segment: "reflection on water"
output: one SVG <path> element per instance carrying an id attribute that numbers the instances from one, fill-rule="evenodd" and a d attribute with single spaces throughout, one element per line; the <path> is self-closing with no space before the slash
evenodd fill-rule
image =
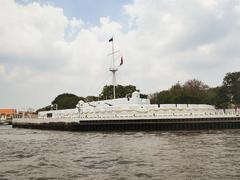
<path id="1" fill-rule="evenodd" d="M 240 179 L 240 130 L 211 131 L 191 132 L 180 132 L 168 133 L 164 132 L 108 133 L 99 133 L 48 131 L 21 129 L 12 129 L 11 126 L 0 126 L 0 179 L 103 179 L 204 179 Z"/>

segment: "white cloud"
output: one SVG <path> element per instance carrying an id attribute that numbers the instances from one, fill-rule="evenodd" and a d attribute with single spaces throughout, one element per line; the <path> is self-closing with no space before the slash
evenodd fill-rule
<path id="1" fill-rule="evenodd" d="M 135 35 L 138 39 L 136 44 L 131 46 L 137 48 L 133 53 L 143 53 L 149 56 L 147 61 L 150 67 L 155 67 L 151 80 L 156 84 L 148 88 L 153 91 L 157 88 L 157 84 L 161 83 L 160 87 L 168 87 L 178 80 L 183 81 L 195 77 L 200 79 L 206 82 L 210 85 L 220 85 L 223 77 L 226 72 L 237 70 L 240 63 L 235 61 L 234 66 L 229 61 L 228 57 L 234 55 L 229 51 L 234 51 L 235 59 L 239 59 L 240 53 L 233 47 L 238 47 L 239 37 L 239 13 L 236 9 L 239 5 L 239 1 L 228 1 L 224 0 L 218 1 L 188 1 L 190 0 L 177 1 L 135 0 L 133 4 L 125 5 L 125 11 L 130 17 L 130 24 L 133 24 Z M 231 39 L 228 45 L 225 41 Z M 224 53 L 222 47 L 227 49 Z M 167 82 L 162 78 L 167 78 Z"/>
<path id="2" fill-rule="evenodd" d="M 112 21 L 110 17 L 99 17 L 100 24 L 92 27 L 86 27 L 83 20 L 75 18 L 67 18 L 63 13 L 63 9 L 42 3 L 29 3 L 22 5 L 17 3 L 13 0 L 1 0 L 0 6 L 0 83 L 5 86 L 1 89 L 4 96 L 0 106 L 25 106 L 38 107 L 48 104 L 58 93 L 69 92 L 84 96 L 98 93 L 103 81 L 110 75 L 108 71 L 110 58 L 106 55 L 112 50 L 108 40 L 113 34 L 116 44 L 116 48 L 121 50 L 117 57 L 124 56 L 124 64 L 118 73 L 118 82 L 124 84 L 134 84 L 145 93 L 155 92 L 169 87 L 177 81 L 183 82 L 191 78 L 199 78 L 211 86 L 220 85 L 224 74 L 230 71 L 237 71 L 240 64 L 239 58 L 240 54 L 238 48 L 240 44 L 239 32 L 240 24 L 240 0 L 197 0 L 193 1 L 187 0 L 178 1 L 174 0 L 136 0 L 132 3 L 124 6 L 124 12 L 129 18 L 129 27 L 127 31 L 120 23 Z M 108 82 L 112 82 L 109 77 Z"/>

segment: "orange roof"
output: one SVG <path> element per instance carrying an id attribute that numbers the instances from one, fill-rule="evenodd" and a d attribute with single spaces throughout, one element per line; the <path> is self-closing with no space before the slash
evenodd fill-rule
<path id="1" fill-rule="evenodd" d="M 13 115 L 17 113 L 16 109 L 0 109 L 0 114 L 11 115 Z"/>

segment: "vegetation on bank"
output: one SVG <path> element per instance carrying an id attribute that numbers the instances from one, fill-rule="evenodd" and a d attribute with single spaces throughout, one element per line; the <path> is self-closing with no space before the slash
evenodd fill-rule
<path id="1" fill-rule="evenodd" d="M 51 105 L 38 109 L 37 112 L 42 111 L 47 111 L 52 109 L 56 109 L 56 106 L 55 106 L 57 103 L 57 109 L 68 109 L 75 108 L 77 103 L 81 100 L 88 102 L 100 100 L 112 99 L 113 97 L 113 86 L 111 85 L 105 85 L 100 95 L 98 96 L 94 96 L 80 97 L 73 94 L 68 93 L 64 93 L 57 96 L 51 103 Z M 137 91 L 136 86 L 130 85 L 125 86 L 119 85 L 118 85 L 114 88 L 116 88 L 116 98 L 122 98 L 132 94 L 135 91 Z M 146 98 L 147 98 L 147 95 L 141 94 L 141 97 Z"/>
<path id="2" fill-rule="evenodd" d="M 217 87 L 212 88 L 207 85 L 203 82 L 196 79 L 188 80 L 183 84 L 177 83 L 173 85 L 170 89 L 158 92 L 148 95 L 150 99 L 151 103 L 158 104 L 207 104 L 214 105 L 218 108 L 235 108 L 240 106 L 240 72 L 232 72 L 225 75 L 222 85 Z M 99 100 L 112 99 L 113 97 L 112 93 L 113 89 L 113 85 L 106 85 L 99 96 L 94 96 L 80 97 L 73 94 L 65 93 L 58 96 L 52 101 L 51 105 L 57 105 L 57 109 L 66 109 L 75 108 L 79 100 L 87 101 L 87 102 Z M 122 98 L 132 94 L 131 93 L 137 90 L 135 85 L 130 85 L 124 86 L 120 85 L 116 85 L 116 98 Z M 38 110 L 37 111 L 49 110 L 55 107 L 50 105 L 45 107 Z M 141 94 L 141 97 L 147 98 L 147 95 Z"/>
<path id="3" fill-rule="evenodd" d="M 155 93 L 151 97 L 151 103 L 162 104 L 166 104 L 170 103 L 179 104 L 183 103 L 186 104 L 207 104 L 214 105 L 218 108 L 234 108 L 239 107 L 240 103 L 240 72 L 234 72 L 232 73 L 227 73 L 224 78 L 222 85 L 217 87 L 211 88 L 207 85 L 200 81 L 195 79 L 187 81 L 182 85 L 179 83 L 177 83 L 170 88 L 170 89 Z"/>

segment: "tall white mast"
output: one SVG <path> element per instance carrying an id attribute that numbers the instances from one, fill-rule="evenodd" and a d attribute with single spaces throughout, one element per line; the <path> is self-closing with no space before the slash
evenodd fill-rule
<path id="1" fill-rule="evenodd" d="M 111 52 L 112 58 L 112 64 L 109 70 L 110 71 L 113 73 L 112 79 L 113 91 L 113 99 L 117 98 L 116 97 L 115 87 L 116 85 L 116 73 L 118 70 L 115 66 L 115 60 L 114 55 L 116 52 L 114 50 L 114 46 L 113 37 L 108 41 L 111 42 L 112 42 L 112 54 Z"/>

